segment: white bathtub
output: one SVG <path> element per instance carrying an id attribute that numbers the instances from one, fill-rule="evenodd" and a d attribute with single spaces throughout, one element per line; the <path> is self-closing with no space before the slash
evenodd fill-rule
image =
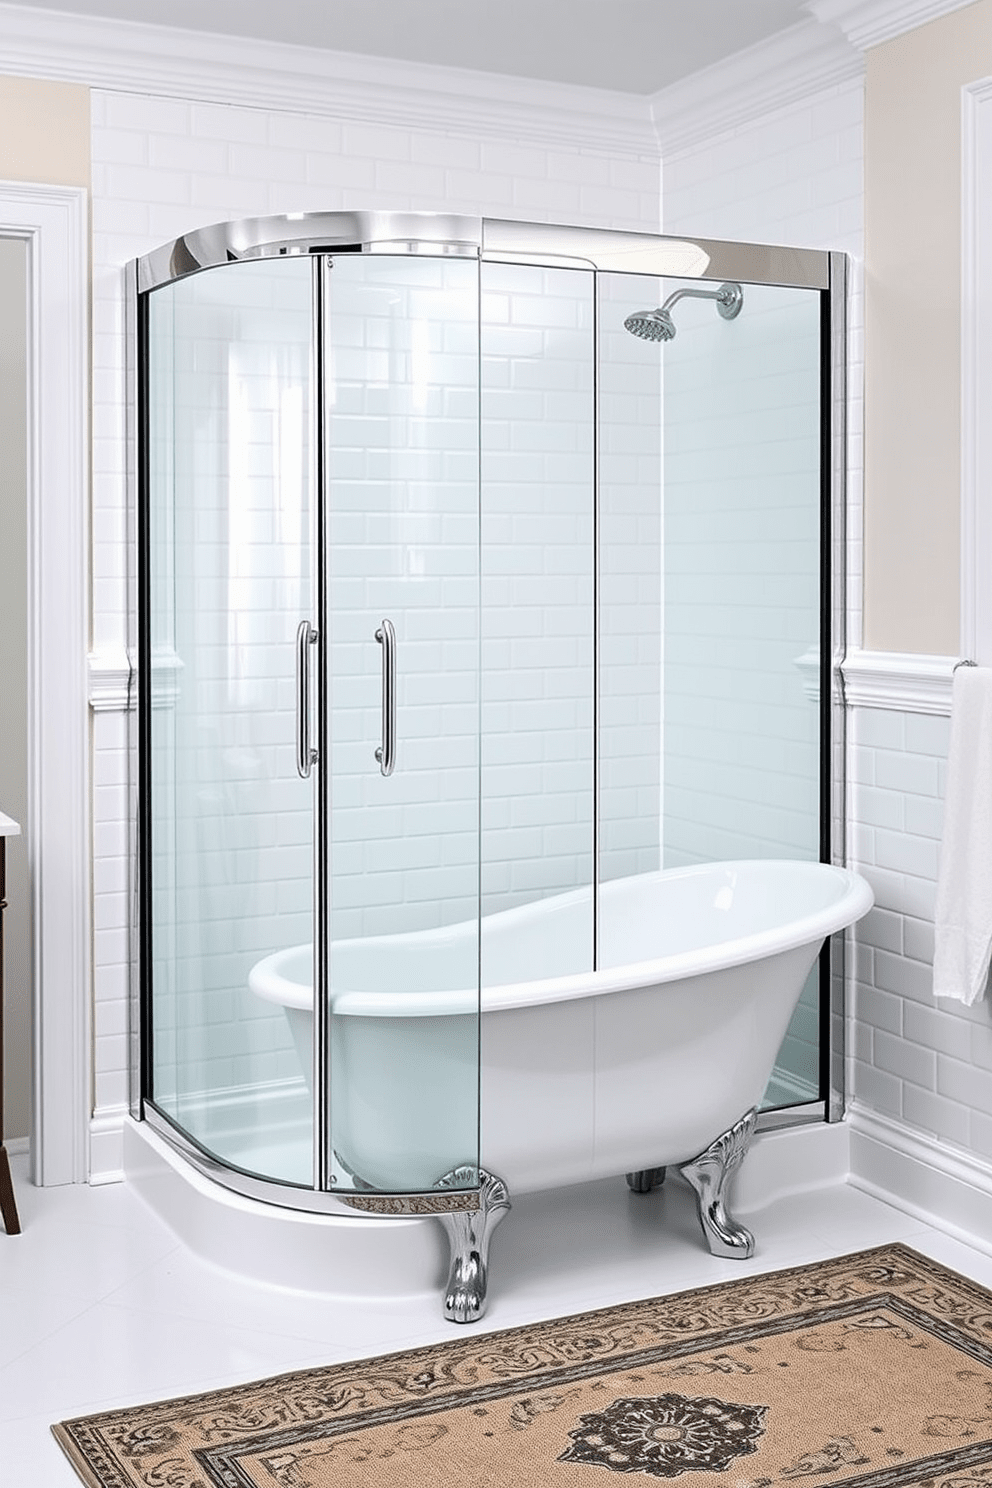
<path id="1" fill-rule="evenodd" d="M 760 1102 L 795 1005 L 825 937 L 857 920 L 872 906 L 872 890 L 858 874 L 830 865 L 787 861 L 746 861 L 651 873 L 605 884 L 600 889 L 600 970 L 584 971 L 589 954 L 589 889 L 571 892 L 486 917 L 482 923 L 481 1164 L 517 1193 L 686 1163 Z M 467 922 L 438 930 L 339 942 L 334 945 L 332 1069 L 334 1149 L 350 1170 L 378 1189 L 428 1189 L 456 1161 L 474 1162 L 474 1118 L 466 1125 L 463 1153 L 457 1148 L 459 1111 L 475 1112 L 474 995 L 464 989 L 464 966 L 474 953 L 476 926 Z M 268 957 L 251 969 L 251 990 L 285 1008 L 307 1077 L 311 1068 L 312 983 L 310 946 L 297 946 Z"/>

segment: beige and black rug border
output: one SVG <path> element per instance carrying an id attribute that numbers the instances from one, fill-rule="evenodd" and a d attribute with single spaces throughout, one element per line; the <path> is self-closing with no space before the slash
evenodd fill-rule
<path id="1" fill-rule="evenodd" d="M 502 1331 L 480 1333 L 406 1351 L 275 1376 L 249 1384 L 63 1421 L 51 1429 L 87 1488 L 195 1488 L 254 1488 L 259 1479 L 241 1466 L 244 1459 L 278 1464 L 282 1455 L 382 1425 L 444 1418 L 468 1406 L 478 1417 L 494 1402 L 546 1392 L 610 1374 L 678 1361 L 703 1350 L 732 1349 L 810 1326 L 844 1322 L 880 1308 L 992 1375 L 992 1292 L 901 1244 L 890 1244 L 855 1254 Z M 810 1479 L 854 1488 L 901 1488 L 910 1484 L 955 1488 L 992 1482 L 992 1427 L 975 1441 L 864 1473 L 848 1472 Z"/>

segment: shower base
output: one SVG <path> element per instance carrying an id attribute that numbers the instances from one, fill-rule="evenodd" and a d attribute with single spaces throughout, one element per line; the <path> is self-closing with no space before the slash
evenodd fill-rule
<path id="1" fill-rule="evenodd" d="M 381 1300 L 424 1293 L 435 1298 L 448 1273 L 448 1242 L 440 1224 L 429 1218 L 355 1218 L 306 1213 L 240 1196 L 198 1173 L 145 1123 L 126 1119 L 124 1127 L 124 1178 L 192 1251 L 204 1260 L 259 1283 L 327 1295 Z M 849 1172 L 849 1131 L 846 1123 L 819 1123 L 758 1131 L 736 1184 L 735 1214 L 753 1213 L 779 1197 L 843 1181 Z M 522 1195 L 493 1244 L 516 1248 L 506 1234 L 519 1226 L 535 1230 L 525 1250 L 531 1251 L 539 1229 L 546 1226 L 548 1253 L 553 1254 L 558 1216 L 555 1192 Z M 588 1185 L 589 1189 L 614 1191 L 618 1219 L 632 1202 L 622 1176 Z M 555 1191 L 572 1207 L 578 1189 Z M 503 1271 L 503 1285 L 512 1285 L 512 1277 Z"/>
<path id="2" fill-rule="evenodd" d="M 123 1156 L 125 1179 L 193 1252 L 209 1262 L 262 1283 L 331 1295 L 385 1298 L 439 1290 L 446 1278 L 449 1260 L 447 1240 L 440 1225 L 429 1219 L 345 1217 L 309 1213 L 252 1199 L 229 1190 L 193 1169 L 148 1123 L 125 1118 Z"/>

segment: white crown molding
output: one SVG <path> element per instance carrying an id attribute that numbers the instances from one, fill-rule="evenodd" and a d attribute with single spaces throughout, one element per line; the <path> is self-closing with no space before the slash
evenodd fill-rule
<path id="1" fill-rule="evenodd" d="M 863 76 L 863 56 L 834 30 L 813 20 L 804 21 L 654 94 L 649 102 L 660 147 L 666 156 L 671 156 L 827 88 Z"/>
<path id="2" fill-rule="evenodd" d="M 819 22 L 837 25 L 853 45 L 863 50 L 880 44 L 971 4 L 974 0 L 807 0 L 805 7 Z"/>
<path id="3" fill-rule="evenodd" d="M 956 657 L 878 652 L 854 649 L 849 652 L 842 665 L 845 699 L 847 705 L 950 716 L 953 671 Z"/>
<path id="4" fill-rule="evenodd" d="M 366 123 L 517 140 L 654 158 L 656 149 L 647 98 L 613 91 L 510 77 L 464 69 L 424 65 L 161 26 L 41 11 L 14 4 L 0 4 L 0 71 L 122 91 L 307 113 Z"/>
<path id="5" fill-rule="evenodd" d="M 847 1112 L 850 1129 L 850 1184 L 947 1234 L 962 1239 L 985 1254 L 992 1254 L 992 1241 L 983 1237 L 992 1235 L 992 1164 L 964 1150 L 953 1150 L 933 1136 L 911 1129 L 856 1102 Z"/>

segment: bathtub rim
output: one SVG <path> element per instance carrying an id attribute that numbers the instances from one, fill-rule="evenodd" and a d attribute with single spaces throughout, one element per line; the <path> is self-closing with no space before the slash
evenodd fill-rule
<path id="1" fill-rule="evenodd" d="M 836 879 L 842 890 L 834 902 L 769 929 L 668 956 L 566 976 L 485 987 L 481 990 L 481 1013 L 495 1012 L 623 992 L 647 986 L 658 986 L 759 961 L 829 937 L 855 923 L 874 906 L 874 892 L 865 878 L 854 870 L 831 863 L 784 859 L 747 859 L 688 866 L 662 872 L 668 881 L 710 876 L 717 870 L 721 872 L 789 867 L 812 877 Z M 480 995 L 476 988 L 449 991 L 372 992 L 344 990 L 331 998 L 333 1013 L 346 1016 L 415 1017 L 479 1013 Z M 308 1012 L 313 1008 L 313 986 L 291 981 L 280 974 L 278 964 L 305 947 L 287 946 L 256 962 L 248 974 L 251 992 L 276 1005 Z M 456 932 L 465 922 L 456 925 L 367 939 L 414 940 Z M 509 916 L 524 915 L 549 901 L 541 900 L 496 913 Z M 560 902 L 589 893 L 586 887 L 550 897 Z"/>

